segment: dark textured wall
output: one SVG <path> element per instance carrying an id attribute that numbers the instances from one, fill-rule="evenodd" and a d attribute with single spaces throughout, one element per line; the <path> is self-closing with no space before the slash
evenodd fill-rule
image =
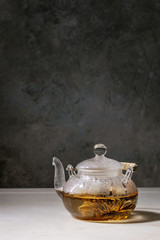
<path id="1" fill-rule="evenodd" d="M 52 187 L 54 170 L 51 166 L 53 154 L 63 161 L 65 168 L 68 162 L 75 165 L 80 161 L 93 156 L 92 149 L 94 144 L 101 142 L 108 146 L 108 156 L 123 161 L 137 162 L 139 170 L 135 175 L 134 179 L 138 186 L 160 186 L 160 106 L 160 0 L 124 0 L 120 1 L 106 0 L 11 0 L 0 0 L 0 112 L 0 187 Z"/>

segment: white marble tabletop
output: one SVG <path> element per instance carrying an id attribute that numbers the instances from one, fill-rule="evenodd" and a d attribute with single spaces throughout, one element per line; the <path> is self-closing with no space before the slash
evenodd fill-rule
<path id="1" fill-rule="evenodd" d="M 74 239 L 79 240 L 99 240 L 103 239 L 116 240 L 160 240 L 160 188 L 139 188 L 139 197 L 137 206 L 135 210 L 131 215 L 129 219 L 122 222 L 112 223 L 94 223 L 77 220 L 73 218 L 64 207 L 62 202 L 53 189 L 44 189 L 0 189 L 0 240 L 70 240 Z"/>

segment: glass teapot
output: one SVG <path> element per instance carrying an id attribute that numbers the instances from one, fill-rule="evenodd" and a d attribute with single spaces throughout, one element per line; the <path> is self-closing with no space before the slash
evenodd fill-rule
<path id="1" fill-rule="evenodd" d="M 134 163 L 119 162 L 115 160 L 105 157 L 107 150 L 106 146 L 102 144 L 96 144 L 93 150 L 95 154 L 95 157 L 81 162 L 75 168 L 71 165 L 68 165 L 66 170 L 68 170 L 69 178 L 67 182 L 65 182 L 65 177 L 63 165 L 59 159 L 55 157 L 53 159 L 53 164 L 55 167 L 55 171 L 54 184 L 57 194 L 62 198 L 64 205 L 74 218 L 82 220 L 94 221 L 98 222 L 111 221 L 126 219 L 136 206 L 138 193 L 136 186 L 131 179 L 133 172 L 137 170 L 137 165 Z"/>

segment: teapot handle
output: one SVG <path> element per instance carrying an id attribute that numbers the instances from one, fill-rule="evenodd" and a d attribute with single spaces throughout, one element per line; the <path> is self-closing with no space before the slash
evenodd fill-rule
<path id="1" fill-rule="evenodd" d="M 123 178 L 122 182 L 125 184 L 126 184 L 131 180 L 133 173 L 133 172 L 137 170 L 137 164 L 133 163 L 121 162 L 123 166 L 123 169 L 121 170 L 126 170 L 126 172 Z"/>
<path id="2" fill-rule="evenodd" d="M 131 180 L 133 173 L 133 167 L 129 167 L 131 168 L 128 168 L 123 178 L 122 182 L 125 184 L 126 184 Z"/>
<path id="3" fill-rule="evenodd" d="M 123 165 L 123 169 L 121 170 L 126 170 L 131 167 L 132 167 L 134 172 L 137 171 L 137 164 L 136 163 L 122 162 L 120 163 Z"/>

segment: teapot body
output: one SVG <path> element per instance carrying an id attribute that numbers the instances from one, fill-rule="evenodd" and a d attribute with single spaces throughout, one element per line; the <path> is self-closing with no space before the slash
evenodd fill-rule
<path id="1" fill-rule="evenodd" d="M 64 186 L 63 191 L 61 195 L 65 208 L 70 212 L 73 217 L 81 220 L 85 220 L 98 222 L 119 220 L 127 218 L 134 209 L 136 205 L 137 201 L 138 192 L 136 186 L 132 180 L 129 180 L 126 184 L 123 182 L 124 178 L 124 174 L 114 177 L 98 176 L 77 174 L 71 176 Z"/>

